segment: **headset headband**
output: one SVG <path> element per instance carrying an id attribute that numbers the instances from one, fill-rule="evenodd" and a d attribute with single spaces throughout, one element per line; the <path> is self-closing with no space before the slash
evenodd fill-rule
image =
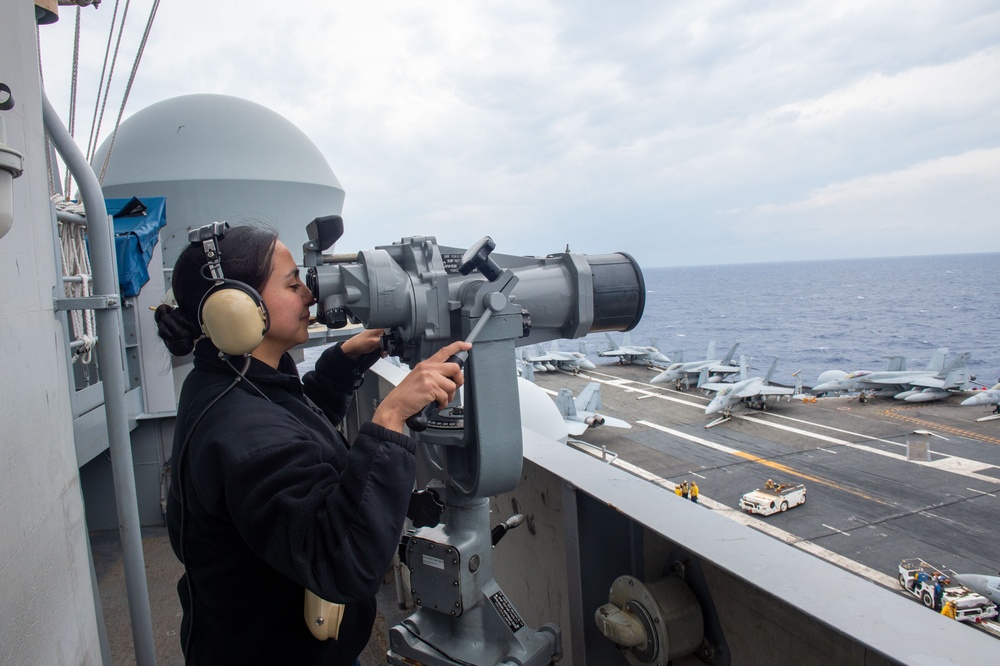
<path id="1" fill-rule="evenodd" d="M 221 266 L 221 253 L 218 248 L 218 241 L 224 238 L 225 230 L 229 228 L 228 222 L 214 222 L 189 231 L 189 242 L 194 243 L 201 242 L 208 261 L 208 267 L 212 278 L 216 284 L 220 284 L 225 280 Z"/>

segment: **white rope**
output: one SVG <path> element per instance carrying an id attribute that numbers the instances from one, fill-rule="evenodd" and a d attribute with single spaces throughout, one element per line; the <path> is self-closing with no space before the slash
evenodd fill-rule
<path id="1" fill-rule="evenodd" d="M 80 278 L 80 282 L 64 282 L 64 293 L 67 298 L 93 297 L 92 270 L 86 246 L 86 235 L 84 225 L 58 221 L 60 238 L 62 271 L 63 276 Z M 74 362 L 79 359 L 86 366 L 91 362 L 91 353 L 97 341 L 95 312 L 91 309 L 85 310 L 74 309 L 69 311 L 73 339 L 81 341 L 82 345 L 74 354 Z M 84 210 L 81 204 L 63 199 L 62 195 L 53 195 L 52 199 L 57 209 L 83 216 Z"/>

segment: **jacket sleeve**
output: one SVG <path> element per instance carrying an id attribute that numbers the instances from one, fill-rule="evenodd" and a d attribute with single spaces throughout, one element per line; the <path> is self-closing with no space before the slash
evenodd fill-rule
<path id="1" fill-rule="evenodd" d="M 346 414 L 355 390 L 362 385 L 365 372 L 381 357 L 381 350 L 377 350 L 355 361 L 347 356 L 342 349 L 342 343 L 338 343 L 323 352 L 317 360 L 314 370 L 307 373 L 302 379 L 305 393 L 324 413 L 334 425 L 339 425 Z"/>
<path id="2" fill-rule="evenodd" d="M 375 595 L 396 551 L 415 478 L 415 442 L 407 436 L 366 422 L 346 456 L 347 462 L 342 474 L 321 456 L 321 447 L 304 435 L 260 451 L 230 468 L 225 478 L 226 503 L 236 527 L 252 551 L 285 576 L 331 602 L 350 603 Z"/>

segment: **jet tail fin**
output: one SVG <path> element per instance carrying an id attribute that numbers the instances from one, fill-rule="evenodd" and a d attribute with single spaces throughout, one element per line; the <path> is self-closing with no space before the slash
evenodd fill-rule
<path id="1" fill-rule="evenodd" d="M 706 367 L 700 371 L 697 384 L 697 387 L 700 388 L 709 381 L 709 369 Z"/>
<path id="2" fill-rule="evenodd" d="M 529 381 L 534 382 L 535 380 L 534 369 L 532 364 L 527 362 L 523 362 L 520 364 L 521 372 L 521 377 Z"/>
<path id="3" fill-rule="evenodd" d="M 726 355 L 722 360 L 722 364 L 727 365 L 731 364 L 733 358 L 738 347 L 740 343 L 736 342 L 729 350 Z M 713 354 L 714 356 L 714 349 Z"/>
<path id="4" fill-rule="evenodd" d="M 907 371 L 907 361 L 905 356 L 891 356 L 889 359 L 886 370 L 890 372 Z"/>
<path id="5" fill-rule="evenodd" d="M 578 411 L 594 412 L 602 408 L 600 389 L 600 385 L 596 382 L 590 382 L 581 392 L 575 400 L 575 403 Z"/>
<path id="6" fill-rule="evenodd" d="M 967 362 L 971 357 L 971 352 L 966 352 L 954 359 L 947 369 L 943 370 L 944 376 L 944 387 L 947 388 L 964 386 L 969 383 L 970 377 L 967 366 Z"/>
<path id="7" fill-rule="evenodd" d="M 935 352 L 928 364 L 926 369 L 929 371 L 939 372 L 944 369 L 945 362 L 945 358 L 948 352 L 948 348 L 938 348 Z"/>
<path id="8" fill-rule="evenodd" d="M 748 364 L 747 359 L 745 355 L 740 355 L 740 362 L 739 381 L 743 381 L 748 379 Z"/>
<path id="9" fill-rule="evenodd" d="M 565 388 L 560 390 L 555 399 L 555 403 L 561 415 L 565 418 L 572 418 L 576 416 L 577 411 L 575 402 L 571 391 Z"/>
<path id="10" fill-rule="evenodd" d="M 708 343 L 705 360 L 709 361 L 713 361 L 715 356 L 716 342 L 713 340 Z"/>
<path id="11" fill-rule="evenodd" d="M 773 362 L 763 379 L 763 384 L 768 385 L 775 371 L 778 362 L 778 358 L 776 357 Z"/>

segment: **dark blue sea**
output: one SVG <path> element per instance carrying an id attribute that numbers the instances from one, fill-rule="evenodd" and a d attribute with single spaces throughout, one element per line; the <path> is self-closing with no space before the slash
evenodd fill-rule
<path id="1" fill-rule="evenodd" d="M 779 360 L 773 381 L 791 385 L 796 381 L 791 374 L 800 371 L 804 385 L 812 386 L 820 372 L 834 368 L 845 371 L 885 369 L 888 356 L 905 355 L 910 369 L 923 369 L 937 347 L 949 347 L 948 361 L 961 352 L 971 351 L 970 369 L 980 383 L 992 386 L 1000 377 L 1000 337 L 997 330 L 1000 313 L 1000 253 L 972 254 L 642 269 L 648 292 L 644 315 L 630 335 L 634 345 L 653 345 L 672 359 L 671 352 L 682 349 L 686 361 L 704 358 L 708 342 L 715 339 L 718 358 L 735 342 L 741 342 L 738 352 L 749 356 L 756 375 L 764 373 L 776 356 Z M 584 339 L 588 353 L 598 363 L 608 363 L 612 359 L 595 357 L 597 351 L 608 348 L 604 333 L 589 335 Z M 578 351 L 580 341 L 560 341 L 560 348 Z M 610 334 L 620 342 L 622 333 Z"/>

